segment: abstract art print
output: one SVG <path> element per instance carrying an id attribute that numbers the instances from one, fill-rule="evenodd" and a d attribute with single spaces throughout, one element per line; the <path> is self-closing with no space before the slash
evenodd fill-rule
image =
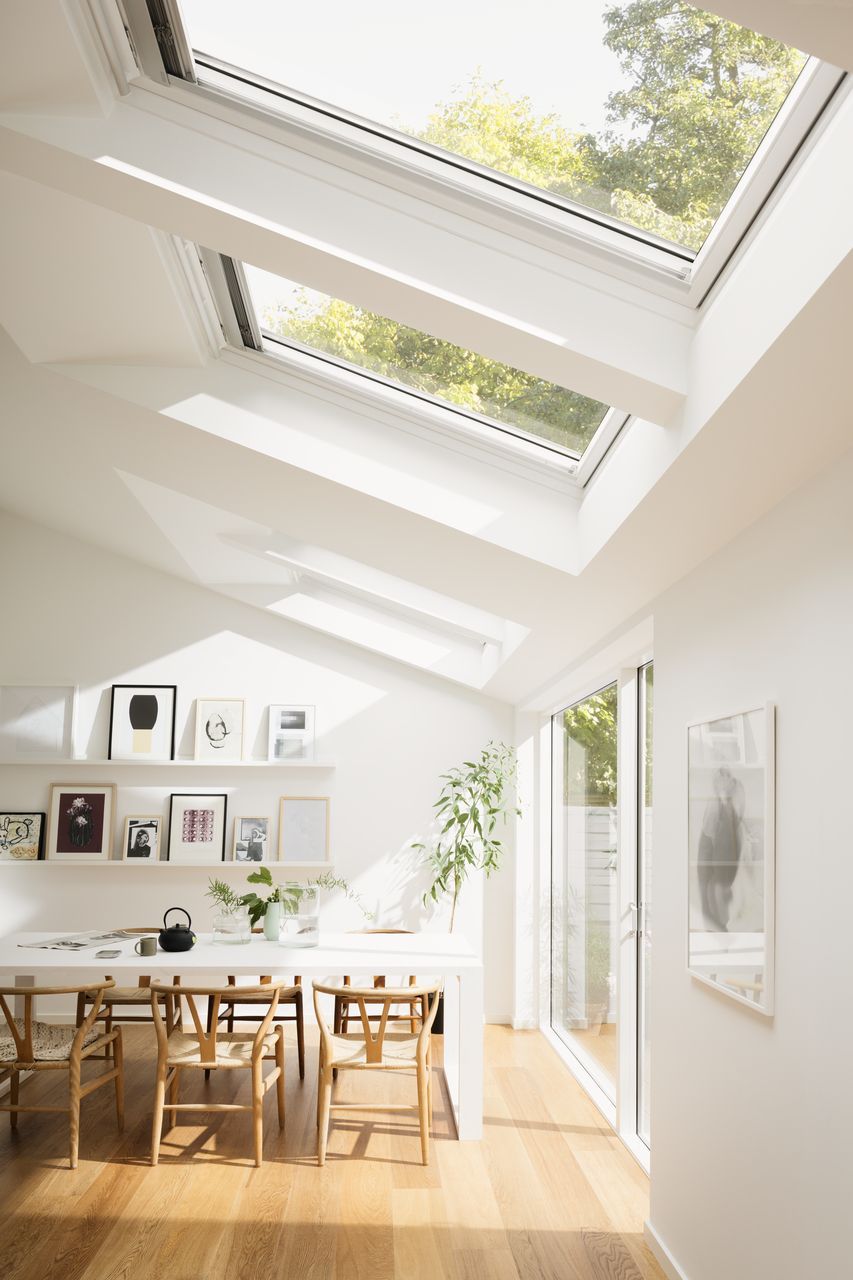
<path id="1" fill-rule="evenodd" d="M 328 865 L 330 842 L 330 797 L 282 797 L 280 801 L 280 820 L 278 854 L 279 860 L 293 864 Z"/>
<path id="2" fill-rule="evenodd" d="M 34 861 L 44 857 L 46 814 L 39 812 L 0 812 L 0 861 Z"/>
<path id="3" fill-rule="evenodd" d="M 47 853 L 47 858 L 70 861 L 108 861 L 111 857 L 116 788 L 113 784 L 53 784 L 50 789 Z"/>
<path id="4" fill-rule="evenodd" d="M 73 755 L 74 719 L 76 692 L 74 686 L 23 686 L 8 685 L 0 687 L 0 757 L 19 761 L 36 760 L 70 759 Z"/>
<path id="5" fill-rule="evenodd" d="M 196 707 L 195 759 L 213 762 L 238 761 L 242 759 L 243 747 L 244 701 L 237 699 L 197 699 Z"/>
<path id="6" fill-rule="evenodd" d="M 138 815 L 131 815 L 125 818 L 123 845 L 123 859 L 139 864 L 159 862 L 162 831 L 162 820 L 160 816 Z"/>
<path id="7" fill-rule="evenodd" d="M 286 704 L 272 704 L 269 708 L 268 757 L 269 761 L 281 761 L 312 758 L 314 750 L 314 734 L 315 710 L 313 706 Z"/>
<path id="8" fill-rule="evenodd" d="M 227 793 L 194 794 L 172 794 L 170 798 L 170 820 L 168 850 L 168 861 L 184 863 L 206 863 L 225 860 L 225 834 L 227 803 Z"/>
<path id="9" fill-rule="evenodd" d="M 142 685 L 112 685 L 108 758 L 118 760 L 155 760 L 168 761 L 174 759 L 176 698 L 176 686 Z"/>
<path id="10" fill-rule="evenodd" d="M 270 838 L 272 820 L 268 817 L 234 817 L 234 835 L 233 856 L 235 861 L 246 862 L 265 862 L 271 859 Z"/>
<path id="11" fill-rule="evenodd" d="M 775 708 L 769 705 L 688 727 L 688 838 L 689 860 L 688 905 L 688 968 L 691 974 L 761 1013 L 772 1015 L 774 994 L 774 810 Z"/>

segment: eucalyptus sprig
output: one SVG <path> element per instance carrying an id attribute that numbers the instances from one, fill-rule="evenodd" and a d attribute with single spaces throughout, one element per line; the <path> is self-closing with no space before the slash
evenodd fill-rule
<path id="1" fill-rule="evenodd" d="M 520 814 L 515 799 L 517 764 L 514 750 L 505 744 L 490 741 L 483 749 L 478 760 L 468 761 L 440 776 L 444 784 L 434 806 L 436 817 L 443 824 L 437 837 L 429 843 L 417 842 L 412 847 L 425 851 L 433 880 L 423 899 L 425 906 L 449 894 L 452 898 L 450 932 L 454 925 L 457 904 L 462 885 L 472 870 L 484 870 L 487 877 L 500 867 L 504 844 L 494 834 L 498 823 Z"/>
<path id="2" fill-rule="evenodd" d="M 230 885 L 223 881 L 215 878 L 210 878 L 206 895 L 210 898 L 224 911 L 234 911 L 244 904 L 244 900 Z"/>

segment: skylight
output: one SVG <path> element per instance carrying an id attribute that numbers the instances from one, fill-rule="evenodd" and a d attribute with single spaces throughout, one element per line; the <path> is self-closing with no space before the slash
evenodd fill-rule
<path id="1" fill-rule="evenodd" d="M 368 0 L 357 6 L 338 0 L 312 6 L 283 4 L 278 0 L 180 0 L 199 77 L 246 93 L 253 77 L 272 81 L 281 108 L 296 103 L 457 165 L 539 195 L 569 209 L 669 244 L 689 261 L 706 240 L 806 63 L 806 55 L 677 0 L 586 0 L 585 4 L 551 0 L 491 0 L 488 5 L 435 0 L 428 6 L 401 6 L 397 0 Z M 242 82 L 232 68 L 246 68 Z"/>
<path id="2" fill-rule="evenodd" d="M 343 367 L 359 371 L 430 400 L 434 400 L 495 427 L 519 435 L 579 459 L 610 411 L 607 405 L 364 309 L 248 265 L 244 269 L 257 325 L 266 339 L 322 356 Z"/>

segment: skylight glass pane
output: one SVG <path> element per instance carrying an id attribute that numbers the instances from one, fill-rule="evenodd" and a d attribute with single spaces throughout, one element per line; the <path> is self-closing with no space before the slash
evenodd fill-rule
<path id="1" fill-rule="evenodd" d="M 580 456 L 608 412 L 607 405 L 363 309 L 246 264 L 245 271 L 259 325 L 265 332 L 444 402 Z"/>
<path id="2" fill-rule="evenodd" d="M 694 251 L 700 249 L 806 61 L 805 55 L 678 0 L 525 0 L 492 0 L 460 5 L 459 0 L 434 0 L 428 5 L 403 5 L 397 0 L 328 0 L 315 6 L 274 0 L 180 0 L 192 47 L 303 95 L 399 132 Z"/>

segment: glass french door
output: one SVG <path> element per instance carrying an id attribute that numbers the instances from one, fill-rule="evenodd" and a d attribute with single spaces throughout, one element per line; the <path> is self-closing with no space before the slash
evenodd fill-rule
<path id="1" fill-rule="evenodd" d="M 651 1052 L 648 1017 L 651 943 L 649 903 L 651 858 L 653 669 L 651 662 L 622 671 L 614 680 L 560 711 L 552 719 L 551 971 L 550 1025 L 553 1032 L 572 1056 L 580 1075 L 628 1144 L 649 1146 L 649 1083 Z"/>

